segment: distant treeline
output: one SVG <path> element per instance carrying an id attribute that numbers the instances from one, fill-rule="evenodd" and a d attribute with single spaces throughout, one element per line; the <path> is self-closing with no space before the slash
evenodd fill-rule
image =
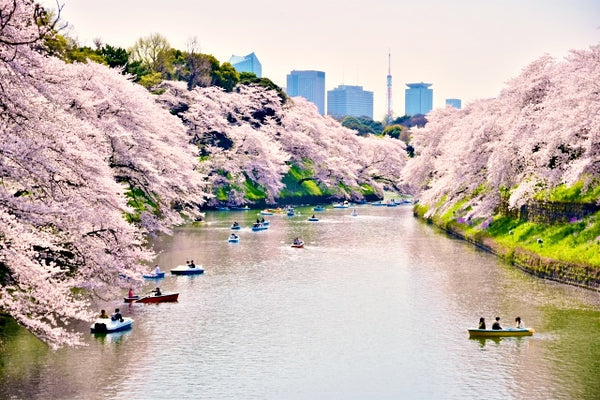
<path id="1" fill-rule="evenodd" d="M 56 32 L 45 38 L 45 44 L 48 54 L 59 58 L 68 63 L 91 61 L 107 65 L 113 68 L 122 68 L 124 74 L 131 74 L 136 82 L 150 90 L 164 80 L 186 81 L 190 90 L 197 86 L 202 87 L 217 86 L 231 92 L 237 84 L 257 84 L 277 91 L 282 99 L 287 99 L 283 90 L 267 78 L 258 78 L 254 73 L 238 72 L 229 62 L 221 63 L 214 56 L 200 53 L 195 50 L 196 46 L 194 39 L 188 43 L 188 51 L 183 51 L 172 48 L 165 37 L 157 33 L 138 39 L 130 49 L 126 49 L 102 43 L 100 39 L 94 40 L 94 48 L 87 46 L 81 46 L 73 39 Z"/>

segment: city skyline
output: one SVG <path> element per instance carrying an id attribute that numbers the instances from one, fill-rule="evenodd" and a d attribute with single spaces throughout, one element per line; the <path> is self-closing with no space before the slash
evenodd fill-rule
<path id="1" fill-rule="evenodd" d="M 131 47 L 138 38 L 157 32 L 166 37 L 172 47 L 185 51 L 189 39 L 196 38 L 200 52 L 213 55 L 221 62 L 227 62 L 232 54 L 247 54 L 254 52 L 261 61 L 263 75 L 282 87 L 286 87 L 286 75 L 293 70 L 319 70 L 327 73 L 326 91 L 341 85 L 360 85 L 374 92 L 374 119 L 381 120 L 385 117 L 389 52 L 392 58 L 391 74 L 394 78 L 392 105 L 396 118 L 404 111 L 404 84 L 410 82 L 432 82 L 435 88 L 433 108 L 443 107 L 445 98 L 461 98 L 463 107 L 474 100 L 497 96 L 509 80 L 518 76 L 523 68 L 546 53 L 561 60 L 570 50 L 586 49 L 600 42 L 600 2 L 593 0 L 553 1 L 531 0 L 525 3 L 515 0 L 500 2 L 479 2 L 472 0 L 459 0 L 450 3 L 439 0 L 428 0 L 421 2 L 391 2 L 383 0 L 341 2 L 333 1 L 327 3 L 306 0 L 300 8 L 289 2 L 272 2 L 257 0 L 249 7 L 234 0 L 228 4 L 228 9 L 244 11 L 224 14 L 223 7 L 215 3 L 200 4 L 191 0 L 183 0 L 166 10 L 163 2 L 148 0 L 90 2 L 82 0 L 63 0 L 62 18 L 71 25 L 66 34 L 77 39 L 80 45 L 93 46 L 94 39 L 99 38 L 105 43 L 126 48 Z M 41 0 L 41 5 L 56 9 L 55 0 Z"/>

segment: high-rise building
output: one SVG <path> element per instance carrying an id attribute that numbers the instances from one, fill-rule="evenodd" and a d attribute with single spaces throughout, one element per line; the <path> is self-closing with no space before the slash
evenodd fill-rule
<path id="1" fill-rule="evenodd" d="M 433 90 L 428 88 L 433 84 L 431 84 L 421 82 L 419 83 L 411 83 L 405 84 L 409 87 L 405 91 L 405 114 L 409 116 L 420 114 L 424 115 L 431 111 L 433 102 Z"/>
<path id="2" fill-rule="evenodd" d="M 451 98 L 445 100 L 445 104 L 448 106 L 455 107 L 453 108 L 461 109 L 461 99 Z"/>
<path id="3" fill-rule="evenodd" d="M 339 85 L 337 88 L 327 91 L 327 114 L 337 118 L 341 118 L 346 116 L 365 117 L 373 119 L 373 91 L 364 91 L 362 86 L 357 86 Z"/>
<path id="4" fill-rule="evenodd" d="M 316 105 L 320 114 L 325 115 L 325 72 L 312 70 L 306 70 L 300 71 L 294 70 L 289 74 L 287 76 L 287 85 L 286 92 L 290 97 L 300 96 L 305 98 Z"/>
<path id="5" fill-rule="evenodd" d="M 238 56 L 234 55 L 230 58 L 229 63 L 239 72 L 247 72 L 254 73 L 258 78 L 262 77 L 262 66 L 260 62 L 256 56 L 254 52 L 253 52 L 245 56 Z"/>

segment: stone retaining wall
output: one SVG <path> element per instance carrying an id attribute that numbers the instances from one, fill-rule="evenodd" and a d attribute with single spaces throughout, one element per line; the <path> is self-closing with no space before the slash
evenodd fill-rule
<path id="1" fill-rule="evenodd" d="M 528 221 L 547 224 L 558 223 L 563 223 L 581 219 L 590 214 L 600 211 L 600 205 L 595 203 L 558 202 L 533 201 L 517 209 L 508 209 L 508 201 L 503 201 L 498 210 L 501 214 L 523 221 Z"/>

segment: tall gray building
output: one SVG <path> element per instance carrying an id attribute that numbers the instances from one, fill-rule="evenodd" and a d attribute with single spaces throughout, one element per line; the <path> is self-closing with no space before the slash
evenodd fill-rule
<path id="1" fill-rule="evenodd" d="M 287 85 L 286 92 L 290 97 L 300 96 L 305 98 L 316 105 L 320 114 L 325 115 L 325 72 L 312 70 L 306 70 L 300 71 L 294 70 L 289 74 L 287 76 Z"/>
<path id="2" fill-rule="evenodd" d="M 373 91 L 364 91 L 362 86 L 357 86 L 339 85 L 337 88 L 327 91 L 327 114 L 337 118 L 341 118 L 346 116 L 365 117 L 373 119 Z"/>
<path id="3" fill-rule="evenodd" d="M 420 114 L 425 115 L 432 109 L 433 97 L 433 90 L 428 88 L 433 84 L 419 82 L 421 83 L 407 83 L 408 89 L 405 90 L 405 114 L 409 116 Z"/>
<path id="4" fill-rule="evenodd" d="M 234 55 L 230 58 L 229 63 L 239 72 L 247 72 L 254 73 L 257 77 L 262 78 L 262 66 L 260 62 L 256 56 L 254 52 L 253 52 L 245 56 L 238 56 Z"/>

